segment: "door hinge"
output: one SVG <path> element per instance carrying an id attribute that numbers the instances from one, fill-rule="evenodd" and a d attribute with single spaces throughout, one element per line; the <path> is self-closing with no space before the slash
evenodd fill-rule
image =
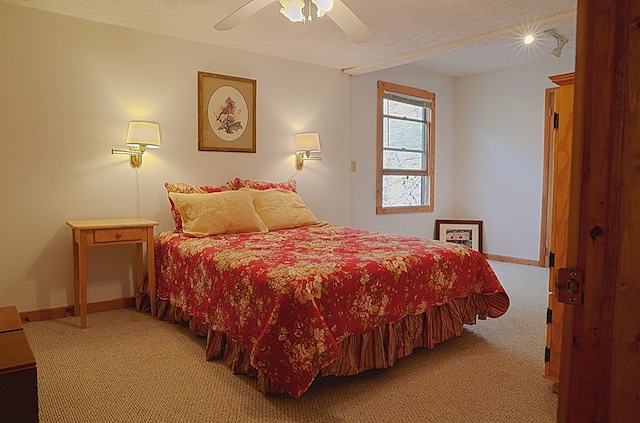
<path id="1" fill-rule="evenodd" d="M 552 252 L 550 252 L 549 255 L 549 268 L 553 268 L 555 263 L 555 254 Z"/>
<path id="2" fill-rule="evenodd" d="M 553 116 L 553 129 L 558 129 L 559 127 L 559 115 L 556 111 Z"/>
<path id="3" fill-rule="evenodd" d="M 559 302 L 574 305 L 582 305 L 583 301 L 583 294 L 584 284 L 583 271 L 580 269 L 573 269 L 563 268 L 558 270 L 556 284 L 556 297 Z"/>
<path id="4" fill-rule="evenodd" d="M 551 351 L 549 347 L 545 347 L 544 358 L 544 362 L 546 363 L 550 361 L 550 359 Z"/>
<path id="5" fill-rule="evenodd" d="M 546 318 L 546 322 L 547 324 L 551 324 L 552 322 L 552 318 L 553 310 L 551 308 L 547 308 Z"/>

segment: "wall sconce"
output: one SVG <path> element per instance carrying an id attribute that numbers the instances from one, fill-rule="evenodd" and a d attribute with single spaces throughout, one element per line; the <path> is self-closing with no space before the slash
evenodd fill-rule
<path id="1" fill-rule="evenodd" d="M 295 165 L 297 170 L 302 170 L 305 160 L 323 160 L 321 155 L 311 156 L 311 153 L 317 153 L 321 152 L 319 137 L 318 133 L 301 133 L 296 135 L 295 139 L 296 161 Z"/>
<path id="2" fill-rule="evenodd" d="M 557 44 L 556 47 L 549 53 L 556 57 L 560 57 L 563 47 L 567 44 L 568 40 L 557 33 L 556 29 L 553 28 L 551 29 L 546 30 L 543 32 L 552 35 L 556 40 Z"/>
<path id="3" fill-rule="evenodd" d="M 131 121 L 129 125 L 126 144 L 130 149 L 111 149 L 112 154 L 124 154 L 130 156 L 130 162 L 131 166 L 136 168 L 140 166 L 142 162 L 142 157 L 147 148 L 160 148 L 161 144 L 159 124 L 154 122 L 140 121 Z"/>

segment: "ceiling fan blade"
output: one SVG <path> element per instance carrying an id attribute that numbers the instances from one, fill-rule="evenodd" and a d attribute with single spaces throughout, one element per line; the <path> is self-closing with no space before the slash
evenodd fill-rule
<path id="1" fill-rule="evenodd" d="M 252 0 L 242 6 L 213 26 L 217 30 L 229 30 L 233 28 L 242 21 L 276 0 Z"/>
<path id="2" fill-rule="evenodd" d="M 326 12 L 335 23 L 350 37 L 353 42 L 358 44 L 365 43 L 373 39 L 374 35 L 370 29 L 359 19 L 355 13 L 340 0 L 335 0 L 332 9 Z"/>

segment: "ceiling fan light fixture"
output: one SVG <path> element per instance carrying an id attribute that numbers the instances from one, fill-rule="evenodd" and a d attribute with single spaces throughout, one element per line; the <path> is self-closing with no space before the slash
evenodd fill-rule
<path id="1" fill-rule="evenodd" d="M 312 20 L 312 2 L 315 6 L 316 10 L 316 15 L 319 19 L 322 17 L 333 8 L 334 2 L 333 0 L 306 0 L 306 6 L 305 4 L 305 0 L 279 0 L 281 6 L 280 13 L 293 22 L 304 22 Z M 307 7 L 306 16 L 304 10 L 305 6 Z"/>
<path id="2" fill-rule="evenodd" d="M 304 22 L 305 18 L 303 12 L 304 5 L 304 0 L 279 0 L 281 6 L 280 13 L 287 17 L 290 21 L 295 22 Z"/>
<path id="3" fill-rule="evenodd" d="M 312 2 L 316 5 L 317 11 L 317 17 L 321 18 L 322 17 L 329 11 L 333 8 L 333 4 L 334 4 L 333 0 L 312 0 Z"/>
<path id="4" fill-rule="evenodd" d="M 279 12 L 293 22 L 303 22 L 311 21 L 313 13 L 319 17 L 326 15 L 355 43 L 359 44 L 368 42 L 374 38 L 374 34 L 354 12 L 340 0 L 278 0 L 281 7 Z M 231 30 L 243 21 L 272 3 L 276 2 L 276 0 L 250 0 L 214 25 L 215 29 L 220 31 Z M 315 7 L 315 13 L 312 12 Z"/>

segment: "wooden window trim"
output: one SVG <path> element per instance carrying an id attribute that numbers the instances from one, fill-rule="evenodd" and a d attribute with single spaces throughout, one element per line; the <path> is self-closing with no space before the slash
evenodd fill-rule
<path id="1" fill-rule="evenodd" d="M 414 213 L 419 212 L 434 212 L 435 166 L 435 134 L 436 102 L 435 93 L 424 90 L 383 81 L 378 81 L 377 86 L 377 128 L 376 145 L 377 154 L 376 171 L 376 214 Z M 428 127 L 429 135 L 427 161 L 428 159 L 427 171 L 408 170 L 404 171 L 394 170 L 389 170 L 383 171 L 383 109 L 382 105 L 385 91 L 389 91 L 421 98 L 425 98 L 430 100 L 432 105 L 431 116 L 431 121 Z M 423 176 L 427 176 L 429 181 L 429 204 L 417 206 L 387 207 L 382 207 L 382 183 L 383 175 L 394 175 L 392 174 Z"/>

